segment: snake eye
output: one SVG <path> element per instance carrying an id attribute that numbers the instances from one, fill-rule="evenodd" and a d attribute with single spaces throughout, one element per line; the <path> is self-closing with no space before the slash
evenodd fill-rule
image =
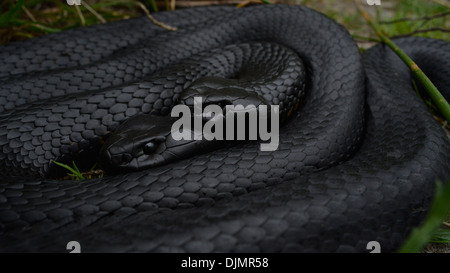
<path id="1" fill-rule="evenodd" d="M 157 146 L 154 142 L 150 141 L 151 142 L 146 143 L 143 148 L 143 152 L 148 155 L 152 154 L 155 150 L 156 150 Z"/>
<path id="2" fill-rule="evenodd" d="M 143 150 L 144 154 L 150 155 L 152 154 L 158 149 L 159 145 L 159 144 L 163 143 L 166 139 L 166 137 L 165 136 L 157 135 L 159 136 L 154 136 L 146 140 L 149 141 L 144 145 Z"/>

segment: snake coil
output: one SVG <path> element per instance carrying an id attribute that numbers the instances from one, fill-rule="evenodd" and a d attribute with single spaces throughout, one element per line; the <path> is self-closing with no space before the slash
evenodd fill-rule
<path id="1" fill-rule="evenodd" d="M 0 168 L 2 172 L 0 187 L 0 251 L 64 251 L 68 241 L 78 241 L 84 251 L 199 252 L 365 252 L 368 241 L 379 241 L 383 251 L 395 251 L 413 226 L 420 223 L 428 207 L 437 179 L 447 179 L 450 174 L 450 144 L 445 134 L 413 91 L 409 69 L 386 46 L 378 45 L 361 55 L 354 41 L 345 29 L 324 15 L 300 6 L 269 5 L 238 9 L 230 7 L 209 7 L 156 13 L 157 19 L 178 28 L 175 32 L 165 31 L 140 18 L 80 28 L 0 47 Z M 246 142 L 146 170 L 108 176 L 88 181 L 64 181 L 49 179 L 58 172 L 51 160 L 69 161 L 76 157 L 88 160 L 100 147 L 104 139 L 124 121 L 140 113 L 168 114 L 181 92 L 208 73 L 223 73 L 224 64 L 233 66 L 240 59 L 231 55 L 211 55 L 207 52 L 221 52 L 227 45 L 259 43 L 261 61 L 270 68 L 275 50 L 266 51 L 267 43 L 279 45 L 295 52 L 301 59 L 306 71 L 304 100 L 299 109 L 281 129 L 279 149 L 272 152 L 261 152 L 257 142 Z M 422 67 L 441 91 L 450 92 L 450 44 L 444 41 L 414 38 L 405 38 L 394 41 Z M 275 104 L 285 97 L 279 89 L 279 81 L 265 80 L 265 98 Z M 246 56 L 246 49 L 241 49 L 238 56 Z"/>

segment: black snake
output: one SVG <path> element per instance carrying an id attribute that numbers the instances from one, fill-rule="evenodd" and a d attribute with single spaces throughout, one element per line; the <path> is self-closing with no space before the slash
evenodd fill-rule
<path id="1" fill-rule="evenodd" d="M 413 91 L 409 69 L 385 46 L 378 45 L 361 55 L 357 46 L 347 31 L 326 16 L 301 6 L 270 5 L 239 9 L 231 7 L 210 7 L 156 13 L 156 19 L 179 28 L 174 32 L 165 31 L 140 18 L 80 28 L 0 47 L 0 168 L 2 172 L 0 187 L 0 251 L 65 251 L 68 241 L 79 241 L 83 251 L 166 252 L 365 252 L 368 241 L 378 241 L 383 251 L 395 251 L 413 227 L 422 220 L 434 191 L 435 181 L 447 179 L 450 174 L 450 143 L 443 131 Z M 276 104 L 302 104 L 281 129 L 279 149 L 272 152 L 261 152 L 257 141 L 244 142 L 149 169 L 80 182 L 48 179 L 62 171 L 50 161 L 70 162 L 75 156 L 80 167 L 89 167 L 105 139 L 123 121 L 141 113 L 167 115 L 182 91 L 203 77 L 229 77 L 239 82 L 240 78 L 222 67 L 235 67 L 251 47 L 270 69 L 278 48 L 286 48 L 300 56 L 306 72 L 304 99 L 289 99 L 279 90 L 280 80 L 268 81 L 261 85 L 265 99 Z M 448 42 L 428 39 L 406 38 L 395 40 L 423 69 L 442 91 L 449 92 L 450 68 L 450 46 Z M 255 81 L 260 81 L 250 70 L 241 69 Z M 241 53 L 235 54 L 222 53 L 231 49 Z"/>

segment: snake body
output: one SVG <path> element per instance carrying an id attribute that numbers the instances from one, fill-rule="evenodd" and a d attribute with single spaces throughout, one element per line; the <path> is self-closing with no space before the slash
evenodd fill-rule
<path id="1" fill-rule="evenodd" d="M 411 229 L 423 219 L 434 191 L 435 181 L 450 177 L 450 144 L 443 131 L 413 91 L 409 69 L 385 46 L 379 45 L 362 54 L 346 30 L 326 16 L 301 6 L 270 5 L 238 9 L 230 7 L 211 7 L 156 13 L 156 18 L 178 28 L 174 33 L 162 30 L 141 18 L 76 29 L 4 46 L 0 50 L 0 108 L 0 168 L 3 174 L 0 186 L 0 251 L 64 251 L 68 241 L 79 241 L 84 251 L 193 252 L 364 252 L 369 241 L 379 241 L 383 251 L 396 251 Z M 152 168 L 82 182 L 48 179 L 59 172 L 52 159 L 69 161 L 75 157 L 88 160 L 101 146 L 105 138 L 126 120 L 141 113 L 167 115 L 183 91 L 205 76 L 215 75 L 229 77 L 222 67 L 237 58 L 214 58 L 214 52 L 235 44 L 251 44 L 256 42 L 268 65 L 275 53 L 261 49 L 275 43 L 296 53 L 306 69 L 304 102 L 282 127 L 279 148 L 272 152 L 260 151 L 258 142 L 245 142 Z M 414 38 L 396 39 L 397 44 L 418 63 L 442 91 L 448 92 L 450 73 L 450 44 L 444 41 Z M 265 99 L 274 104 L 280 103 L 280 81 L 265 81 Z M 213 69 L 202 68 L 204 59 Z"/>

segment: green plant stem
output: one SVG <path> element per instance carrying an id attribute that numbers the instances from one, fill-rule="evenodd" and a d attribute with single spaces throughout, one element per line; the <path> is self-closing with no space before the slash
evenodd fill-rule
<path id="1" fill-rule="evenodd" d="M 393 42 L 385 35 L 382 32 L 380 27 L 371 18 L 369 14 L 362 9 L 361 5 L 358 0 L 355 1 L 355 2 L 359 11 L 376 33 L 383 43 L 389 46 L 401 59 L 410 69 L 415 77 L 420 81 L 434 103 L 447 122 L 450 122 L 450 105 L 438 90 L 436 87 L 424 73 L 412 59 Z"/>
<path id="2" fill-rule="evenodd" d="M 106 23 L 106 20 L 98 13 L 91 7 L 86 3 L 83 1 L 81 1 L 82 5 L 90 12 L 96 17 L 97 17 L 97 19 L 103 23 Z"/>
<path id="3" fill-rule="evenodd" d="M 356 34 L 352 34 L 352 37 L 356 39 L 364 40 L 372 42 L 380 42 L 380 40 L 374 38 L 362 36 Z"/>

